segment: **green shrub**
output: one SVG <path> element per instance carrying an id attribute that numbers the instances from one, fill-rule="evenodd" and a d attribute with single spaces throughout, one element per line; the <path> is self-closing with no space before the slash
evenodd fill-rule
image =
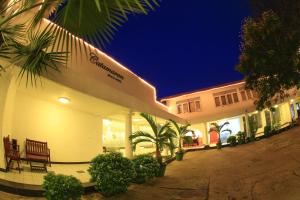
<path id="1" fill-rule="evenodd" d="M 217 147 L 217 149 L 221 149 L 222 148 L 222 144 L 221 140 L 219 140 L 216 145 Z"/>
<path id="2" fill-rule="evenodd" d="M 93 159 L 90 167 L 89 172 L 91 176 L 91 181 L 96 182 L 96 189 L 100 192 L 105 196 L 113 196 L 113 195 L 126 192 L 128 187 L 135 176 L 134 168 L 132 162 L 128 158 L 124 158 L 120 153 L 108 153 L 110 154 L 99 155 Z"/>
<path id="3" fill-rule="evenodd" d="M 251 142 L 257 141 L 256 140 L 255 134 L 252 134 L 249 139 L 250 141 Z"/>
<path id="4" fill-rule="evenodd" d="M 148 181 L 154 178 L 158 172 L 159 170 L 159 164 L 157 160 L 150 155 L 140 155 L 138 156 L 137 156 L 132 160 L 136 175 L 135 179 L 133 181 L 137 183 L 143 183 Z"/>
<path id="5" fill-rule="evenodd" d="M 227 143 L 231 144 L 229 145 L 231 146 L 235 146 L 236 144 L 236 137 L 234 136 L 229 136 L 227 139 Z"/>
<path id="6" fill-rule="evenodd" d="M 272 132 L 272 129 L 270 125 L 268 125 L 264 127 L 264 136 L 267 137 L 271 136 Z"/>
<path id="7" fill-rule="evenodd" d="M 246 142 L 246 136 L 245 132 L 240 132 L 242 131 L 238 132 L 236 136 L 237 136 L 237 143 L 240 144 L 245 144 Z"/>
<path id="8" fill-rule="evenodd" d="M 79 180 L 72 176 L 61 175 L 61 174 L 56 175 L 53 173 L 49 173 L 44 177 L 43 188 L 45 191 L 45 195 L 48 200 L 68 200 L 73 199 L 71 200 L 76 200 L 80 199 L 83 193 L 83 188 Z"/>
<path id="9" fill-rule="evenodd" d="M 184 136 L 183 139 L 184 144 L 193 144 L 193 140 L 191 136 Z"/>

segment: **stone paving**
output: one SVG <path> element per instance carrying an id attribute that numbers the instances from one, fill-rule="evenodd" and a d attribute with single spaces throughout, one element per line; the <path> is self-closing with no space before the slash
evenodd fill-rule
<path id="1" fill-rule="evenodd" d="M 300 200 L 300 127 L 297 127 L 278 135 L 252 143 L 231 148 L 225 148 L 221 150 L 212 150 L 191 152 L 185 155 L 184 161 L 180 162 L 175 161 L 168 166 L 165 178 L 158 178 L 147 184 L 131 186 L 126 194 L 119 195 L 108 199 L 113 200 L 214 200 Z M 0 192 L 0 200 L 39 200 L 44 198 L 31 198 L 18 196 Z M 98 194 L 94 194 L 82 197 L 84 200 L 105 199 Z"/>

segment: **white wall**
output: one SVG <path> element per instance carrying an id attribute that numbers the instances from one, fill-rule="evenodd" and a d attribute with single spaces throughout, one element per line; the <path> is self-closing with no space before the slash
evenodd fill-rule
<path id="1" fill-rule="evenodd" d="M 51 151 L 51 159 L 55 162 L 77 162 L 90 161 L 95 156 L 102 151 L 101 146 L 101 126 L 102 120 L 98 117 L 91 114 L 80 111 L 74 110 L 66 106 L 33 98 L 21 92 L 17 92 L 13 119 L 12 134 L 11 132 L 12 138 L 16 138 L 19 142 L 21 151 L 24 153 L 24 143 L 26 138 L 41 141 L 47 141 Z"/>

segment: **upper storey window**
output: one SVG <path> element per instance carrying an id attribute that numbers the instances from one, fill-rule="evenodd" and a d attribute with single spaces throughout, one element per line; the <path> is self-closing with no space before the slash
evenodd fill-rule
<path id="1" fill-rule="evenodd" d="M 197 98 L 189 99 L 177 102 L 176 101 L 177 109 L 177 113 L 179 114 L 184 113 L 199 112 L 201 110 L 200 99 L 198 96 Z"/>
<path id="2" fill-rule="evenodd" d="M 230 90 L 213 94 L 215 101 L 215 103 L 216 107 L 228 105 L 232 104 L 237 103 L 239 102 L 238 93 L 237 95 L 237 90 L 235 89 L 231 90 Z"/>
<path id="3" fill-rule="evenodd" d="M 246 101 L 254 98 L 255 95 L 254 94 L 251 90 L 245 90 L 244 88 L 240 88 L 239 90 L 243 101 Z"/>

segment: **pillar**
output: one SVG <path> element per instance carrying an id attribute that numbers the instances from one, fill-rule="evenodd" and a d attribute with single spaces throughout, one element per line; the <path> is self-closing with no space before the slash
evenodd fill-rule
<path id="1" fill-rule="evenodd" d="M 103 151 L 103 131 L 104 133 L 103 124 L 103 118 L 100 118 L 99 129 L 100 130 L 99 133 L 100 134 L 99 141 L 99 153 L 101 154 L 105 153 Z"/>
<path id="2" fill-rule="evenodd" d="M 246 130 L 245 130 L 247 138 L 248 137 L 250 137 L 250 133 L 249 122 L 249 117 L 247 113 L 245 114 L 246 126 Z"/>
<path id="3" fill-rule="evenodd" d="M 125 119 L 125 155 L 126 157 L 131 159 L 133 157 L 133 153 L 131 145 L 129 138 L 129 137 L 132 133 L 132 112 L 130 111 L 126 114 Z"/>
<path id="4" fill-rule="evenodd" d="M 0 78 L 0 140 L 0 168 L 3 169 L 5 168 L 4 154 L 4 150 L 2 138 L 5 136 L 10 135 L 11 138 L 12 136 L 12 124 L 14 109 L 14 103 L 16 92 L 16 87 L 17 87 L 15 78 L 12 74 L 7 72 L 8 73 L 3 73 L 1 77 Z"/>

